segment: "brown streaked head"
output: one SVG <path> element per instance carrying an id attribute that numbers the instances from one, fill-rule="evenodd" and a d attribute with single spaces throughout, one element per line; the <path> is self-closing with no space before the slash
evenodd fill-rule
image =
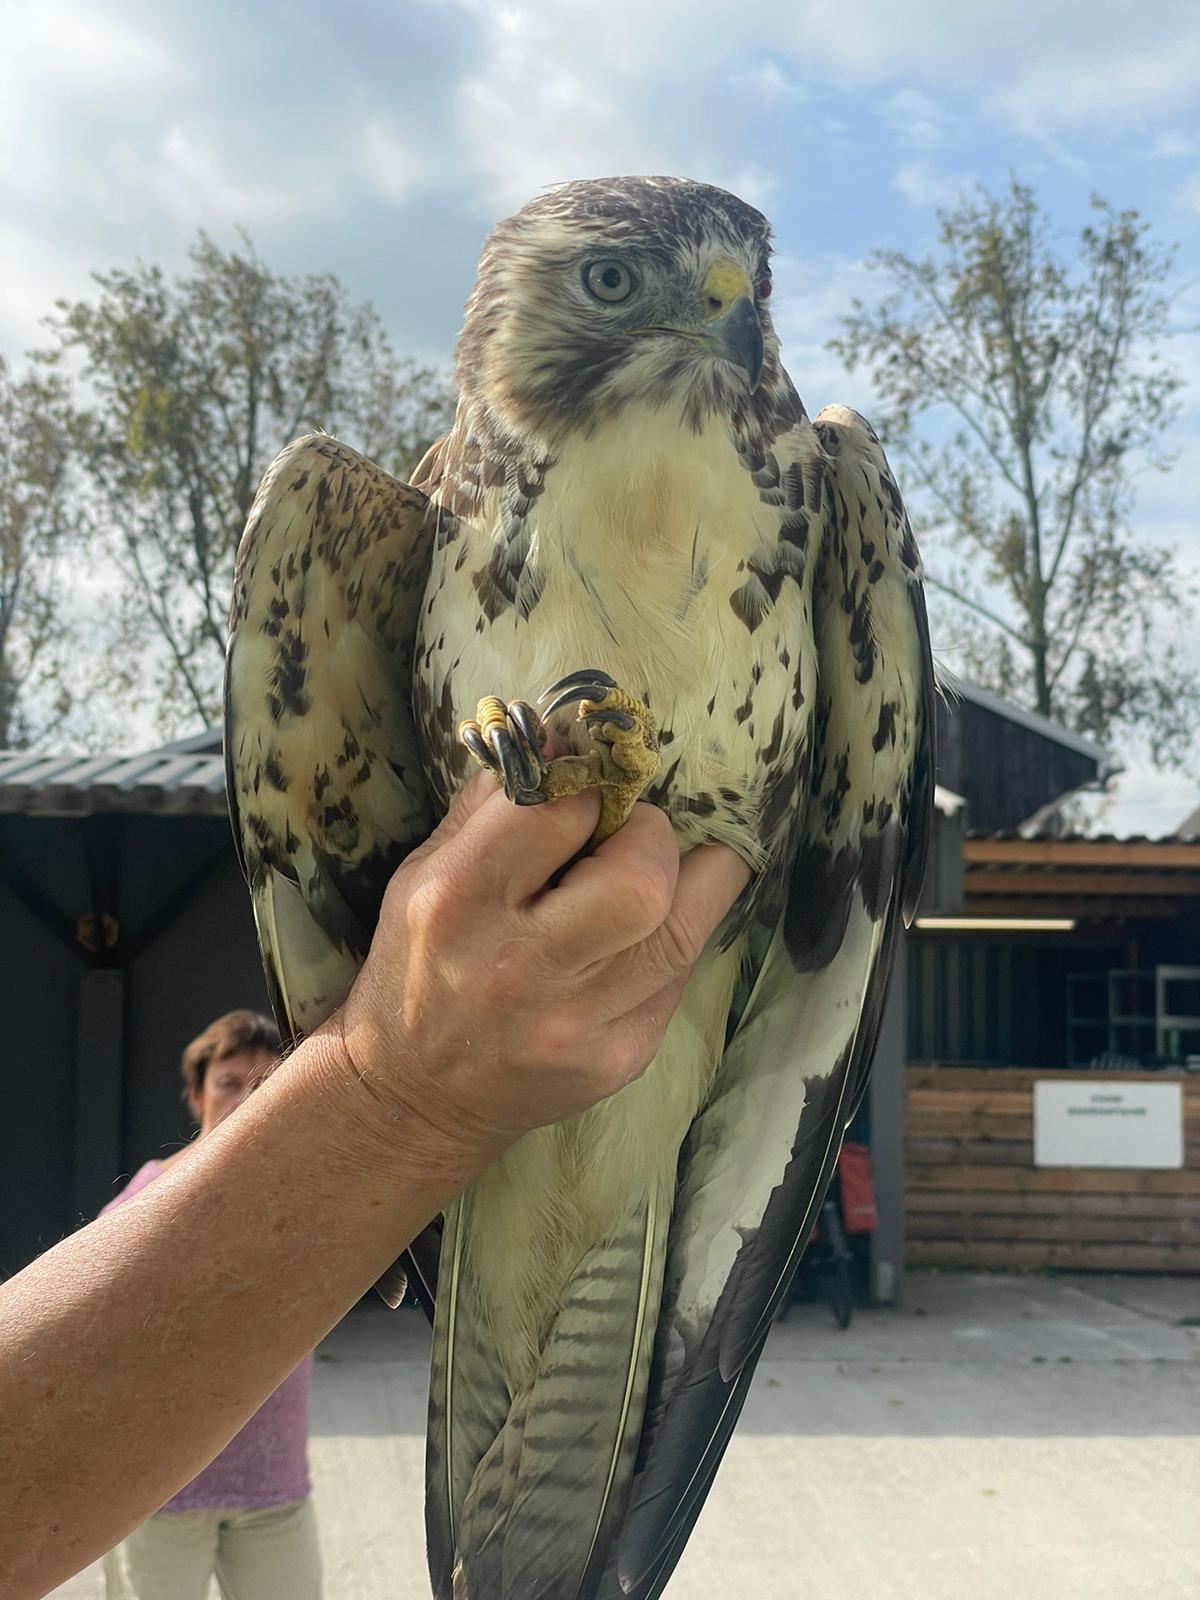
<path id="1" fill-rule="evenodd" d="M 539 197 L 494 229 L 485 247 L 458 348 L 458 382 L 463 402 L 505 434 L 550 441 L 573 429 L 588 429 L 632 402 L 678 407 L 694 425 L 710 413 L 745 405 L 761 384 L 770 387 L 779 381 L 778 345 L 766 303 L 770 290 L 770 227 L 765 216 L 735 196 L 713 186 L 679 178 L 623 177 L 566 183 Z"/>

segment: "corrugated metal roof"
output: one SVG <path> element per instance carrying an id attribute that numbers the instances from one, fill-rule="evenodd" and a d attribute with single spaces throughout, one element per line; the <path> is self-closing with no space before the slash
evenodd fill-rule
<path id="1" fill-rule="evenodd" d="M 76 816 L 105 813 L 224 816 L 226 808 L 220 728 L 211 728 L 204 733 L 139 755 L 48 756 L 37 752 L 0 752 L 0 814 Z"/>

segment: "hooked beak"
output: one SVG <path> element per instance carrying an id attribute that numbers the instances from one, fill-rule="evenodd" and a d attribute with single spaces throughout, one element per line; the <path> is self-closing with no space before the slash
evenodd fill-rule
<path id="1" fill-rule="evenodd" d="M 704 319 L 700 326 L 654 325 L 629 330 L 632 335 L 667 333 L 701 341 L 719 358 L 733 362 L 744 371 L 751 394 L 757 389 L 761 379 L 764 357 L 763 329 L 754 301 L 754 289 L 745 268 L 721 258 L 710 266 L 703 284 Z"/>
<path id="2" fill-rule="evenodd" d="M 738 297 L 729 310 L 706 326 L 705 333 L 720 355 L 741 367 L 745 373 L 750 391 L 754 392 L 760 382 L 763 364 L 763 332 L 757 312 L 749 297 Z"/>

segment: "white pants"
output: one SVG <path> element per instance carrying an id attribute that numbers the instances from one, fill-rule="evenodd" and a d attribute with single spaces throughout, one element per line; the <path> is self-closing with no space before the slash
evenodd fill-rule
<path id="1" fill-rule="evenodd" d="M 315 1518 L 311 1499 L 259 1510 L 218 1509 L 159 1513 L 151 1516 L 104 1558 L 107 1600 L 205 1600 L 210 1580 L 215 1575 L 222 1600 L 321 1600 L 321 1570 Z"/>

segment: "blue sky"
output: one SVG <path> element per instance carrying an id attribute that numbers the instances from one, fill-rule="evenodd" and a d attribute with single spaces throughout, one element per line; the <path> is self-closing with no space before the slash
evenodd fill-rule
<path id="1" fill-rule="evenodd" d="M 86 293 L 88 270 L 143 258 L 178 265 L 199 226 L 227 244 L 244 225 L 271 266 L 284 271 L 331 270 L 380 310 L 400 351 L 447 363 L 486 228 L 550 181 L 617 171 L 683 173 L 731 187 L 772 215 L 780 251 L 775 302 L 788 366 L 811 412 L 835 398 L 871 411 L 870 387 L 822 348 L 852 296 L 876 292 L 863 260 L 877 246 L 921 252 L 934 238 L 935 208 L 975 181 L 998 189 L 1011 171 L 1033 184 L 1066 239 L 1084 218 L 1091 191 L 1143 211 L 1164 241 L 1178 242 L 1175 357 L 1189 379 L 1185 412 L 1172 434 L 1174 472 L 1145 482 L 1136 513 L 1149 536 L 1171 542 L 1200 573 L 1200 336 L 1200 245 L 1200 3 L 1172 0 L 1137 8 L 1107 0 L 859 0 L 852 6 L 801 0 L 760 0 L 754 7 L 700 0 L 559 0 L 507 5 L 486 0 L 355 0 L 338 8 L 298 0 L 213 0 L 203 7 L 141 0 L 0 0 L 0 351 L 13 360 L 41 337 L 38 324 L 56 297 Z M 1134 750 L 1113 827 L 1168 829 L 1194 804 L 1194 785 L 1149 776 Z"/>

